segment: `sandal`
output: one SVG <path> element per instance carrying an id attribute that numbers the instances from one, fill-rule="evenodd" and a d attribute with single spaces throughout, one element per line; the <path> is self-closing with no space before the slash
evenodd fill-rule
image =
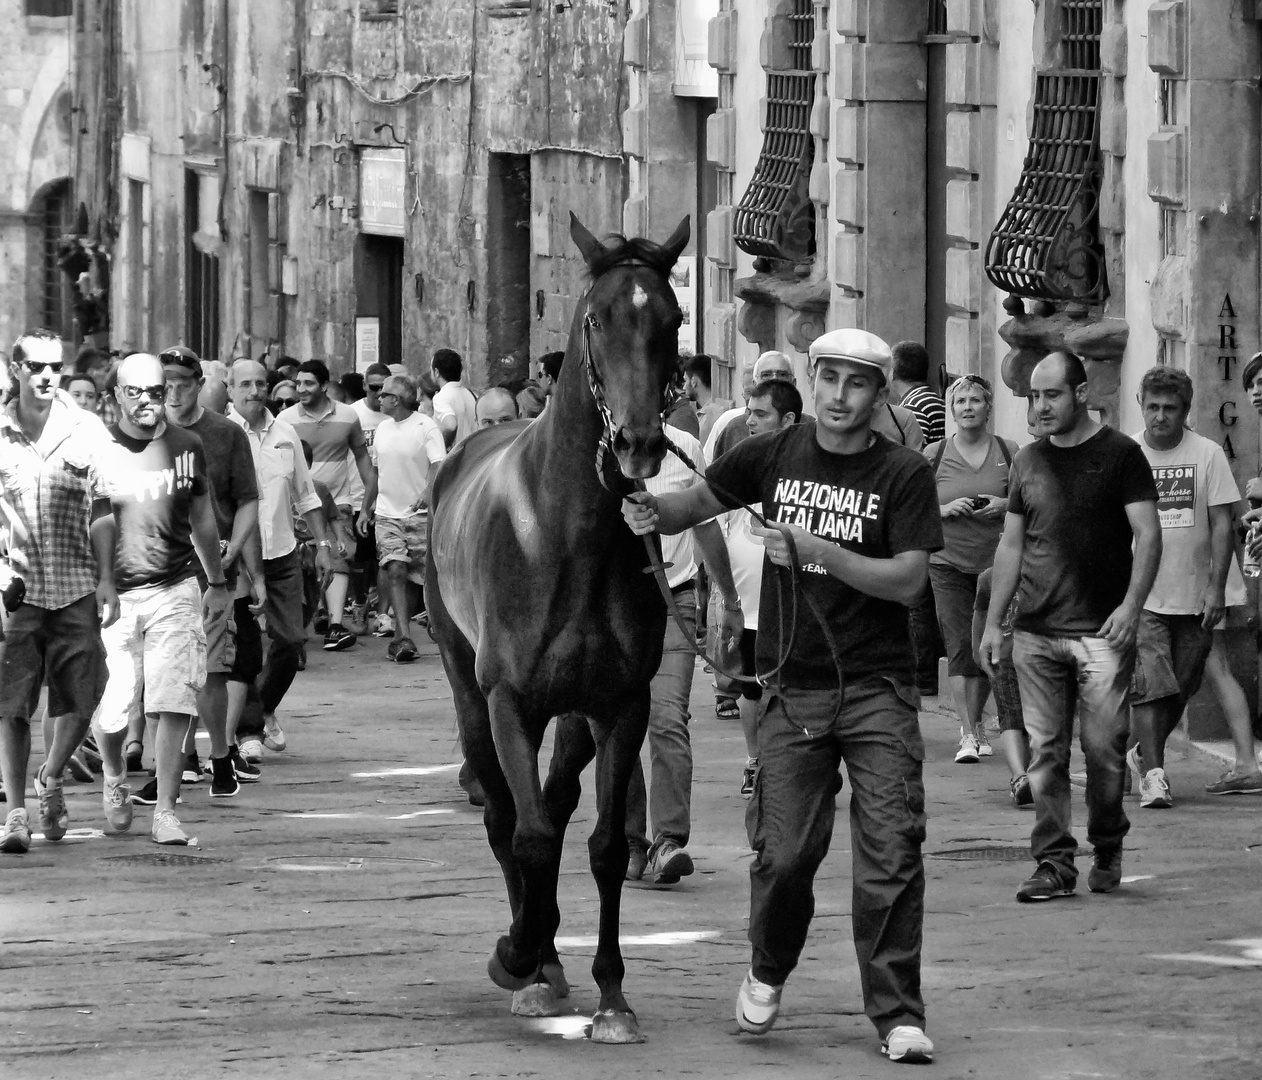
<path id="1" fill-rule="evenodd" d="M 739 709 L 735 699 L 727 696 L 716 696 L 715 703 L 715 713 L 717 718 L 728 720 L 739 719 L 740 715 Z"/>

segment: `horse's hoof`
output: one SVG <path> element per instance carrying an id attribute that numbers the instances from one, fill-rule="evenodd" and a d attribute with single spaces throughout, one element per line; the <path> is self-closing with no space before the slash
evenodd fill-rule
<path id="1" fill-rule="evenodd" d="M 501 938 L 488 961 L 487 969 L 489 977 L 500 988 L 516 992 L 525 989 L 533 984 L 535 979 L 535 969 L 531 969 L 529 973 L 519 976 L 512 974 L 504 964 L 500 955 L 500 949 L 506 942 L 507 938 Z"/>
<path id="2" fill-rule="evenodd" d="M 564 1009 L 559 1000 L 565 995 L 559 994 L 556 987 L 546 982 L 536 982 L 513 994 L 511 1010 L 513 1015 L 524 1017 L 552 1017 L 561 1015 Z"/>
<path id="3" fill-rule="evenodd" d="M 541 965 L 540 972 L 542 979 L 548 983 L 553 989 L 557 998 L 565 998 L 569 996 L 570 990 L 568 983 L 565 977 L 562 965 L 558 962 L 547 962 Z"/>
<path id="4" fill-rule="evenodd" d="M 596 1013 L 592 1021 L 589 1038 L 592 1042 L 615 1044 L 630 1044 L 644 1041 L 639 1031 L 638 1022 L 634 1013 L 630 1011 L 605 1010 Z"/>

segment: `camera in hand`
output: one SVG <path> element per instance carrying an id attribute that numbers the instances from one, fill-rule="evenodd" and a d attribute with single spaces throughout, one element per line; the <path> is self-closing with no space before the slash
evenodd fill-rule
<path id="1" fill-rule="evenodd" d="M 26 591 L 25 581 L 7 566 L 0 566 L 0 599 L 3 603 L 6 611 L 13 612 L 22 604 Z"/>

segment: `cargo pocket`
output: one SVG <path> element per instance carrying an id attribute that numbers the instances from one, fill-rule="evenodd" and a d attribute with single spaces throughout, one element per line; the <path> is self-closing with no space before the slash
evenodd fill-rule
<path id="1" fill-rule="evenodd" d="M 923 844 L 927 835 L 927 819 L 923 779 L 919 776 L 903 777 L 904 798 L 907 815 L 905 835 L 917 844 Z"/>

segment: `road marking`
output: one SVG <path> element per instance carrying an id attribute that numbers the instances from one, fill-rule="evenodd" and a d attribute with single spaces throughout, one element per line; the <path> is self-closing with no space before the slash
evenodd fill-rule
<path id="1" fill-rule="evenodd" d="M 448 771 L 457 770 L 461 767 L 461 762 L 432 766 L 400 768 L 376 772 L 361 772 L 351 774 L 353 778 L 382 778 L 398 776 L 425 776 Z"/>
<path id="2" fill-rule="evenodd" d="M 527 1026 L 544 1034 L 557 1035 L 565 1039 L 572 1040 L 584 1039 L 591 1024 L 591 1018 L 581 1015 L 569 1015 L 557 1017 L 533 1018 L 525 1021 Z"/>
<path id="3" fill-rule="evenodd" d="M 106 834 L 102 830 L 87 828 L 76 828 L 67 830 L 62 840 L 88 840 L 104 838 Z M 32 834 L 32 840 L 45 840 L 44 834 L 36 832 Z M 63 841 L 48 841 L 52 843 L 59 843 Z"/>
<path id="4" fill-rule="evenodd" d="M 1242 968 L 1255 968 L 1262 967 L 1262 939 L 1234 939 L 1221 942 L 1224 946 L 1240 950 L 1241 956 L 1228 956 L 1204 953 L 1164 954 L 1151 954 L 1154 959 L 1200 963 L 1206 963 L 1220 966 Z"/>
<path id="5" fill-rule="evenodd" d="M 621 935 L 619 941 L 622 946 L 632 945 L 649 946 L 669 946 L 716 939 L 720 936 L 720 931 L 713 930 L 703 931 L 682 931 L 655 933 L 640 935 Z M 596 947 L 598 940 L 597 935 L 579 935 L 567 937 L 557 937 L 554 942 L 558 948 L 587 948 Z"/>
<path id="6" fill-rule="evenodd" d="M 448 808 L 433 808 L 397 815 L 390 815 L 370 814 L 362 812 L 292 812 L 282 815 L 287 818 L 312 819 L 345 819 L 374 818 L 380 820 L 408 820 L 425 816 L 449 815 L 455 813 L 454 809 Z"/>
<path id="7" fill-rule="evenodd" d="M 1155 875 L 1135 875 L 1131 876 L 1125 876 L 1120 879 L 1122 884 L 1128 884 L 1140 881 L 1155 879 Z"/>

